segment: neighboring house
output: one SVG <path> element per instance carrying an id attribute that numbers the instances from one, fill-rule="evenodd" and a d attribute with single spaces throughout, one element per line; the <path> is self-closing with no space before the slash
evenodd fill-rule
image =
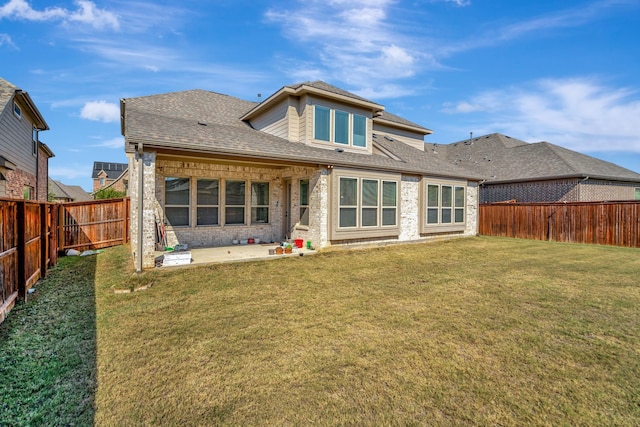
<path id="1" fill-rule="evenodd" d="M 47 145 L 39 141 L 39 132 L 50 129 L 28 93 L 5 80 L 0 77 L 0 197 L 46 201 L 48 196 L 47 192 L 48 182 L 48 159 L 55 156 Z"/>
<path id="2" fill-rule="evenodd" d="M 606 161 L 600 160 L 547 142 L 529 143 L 497 133 L 443 145 L 430 144 L 426 148 L 451 164 L 463 167 L 482 177 L 480 188 L 480 203 L 488 203 L 512 200 L 519 202 L 571 202 L 627 200 L 640 199 L 640 174 Z"/>
<path id="3" fill-rule="evenodd" d="M 128 163 L 99 162 L 95 161 L 94 164 L 92 173 L 93 185 L 93 192 L 108 188 L 112 188 L 117 191 L 128 193 Z"/>
<path id="4" fill-rule="evenodd" d="M 250 102 L 222 94 L 199 90 L 162 94 L 121 100 L 122 129 L 131 177 L 131 239 L 137 269 L 153 267 L 157 224 L 166 223 L 169 245 L 184 243 L 190 246 L 229 246 L 234 239 L 259 238 L 263 241 L 278 241 L 288 238 L 310 240 L 315 248 L 356 243 L 408 242 L 448 236 L 468 236 L 477 234 L 477 175 L 444 161 L 424 148 L 424 138 L 431 130 L 384 111 L 384 106 L 319 81 L 283 87 L 261 103 Z"/>
<path id="5" fill-rule="evenodd" d="M 49 183 L 48 198 L 50 202 L 60 203 L 67 202 L 74 202 L 91 201 L 92 199 L 91 195 L 85 191 L 79 186 L 66 185 L 59 181 L 49 179 Z"/>

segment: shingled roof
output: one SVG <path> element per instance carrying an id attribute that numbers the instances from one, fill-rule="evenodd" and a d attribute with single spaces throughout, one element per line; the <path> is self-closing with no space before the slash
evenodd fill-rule
<path id="1" fill-rule="evenodd" d="M 568 178 L 587 178 L 629 182 L 640 182 L 640 174 L 606 161 L 602 160 L 546 142 L 529 143 L 497 133 L 443 145 L 436 145 L 431 151 L 435 150 L 440 158 L 468 169 L 484 177 L 486 181 L 496 183 Z"/>
<path id="2" fill-rule="evenodd" d="M 106 179 L 117 179 L 123 172 L 127 170 L 129 164 L 125 163 L 104 162 L 96 161 L 93 166 L 92 179 L 96 179 L 100 177 L 100 172 L 104 171 Z"/>
<path id="3" fill-rule="evenodd" d="M 259 104 L 230 96 L 202 90 L 187 91 L 124 99 L 120 102 L 123 115 L 122 132 L 125 137 L 125 151 L 133 152 L 136 144 L 142 143 L 145 149 L 160 150 L 181 153 L 237 157 L 255 160 L 284 162 L 302 164 L 319 164 L 451 177 L 477 179 L 477 175 L 447 162 L 437 157 L 411 147 L 398 141 L 370 137 L 370 144 L 382 146 L 396 158 L 384 156 L 353 153 L 314 147 L 303 143 L 286 140 L 252 128 L 242 117 Z"/>

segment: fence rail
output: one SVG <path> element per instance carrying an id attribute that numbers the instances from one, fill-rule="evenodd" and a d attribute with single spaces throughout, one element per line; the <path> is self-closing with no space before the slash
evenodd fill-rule
<path id="1" fill-rule="evenodd" d="M 29 291 L 40 278 L 46 276 L 48 268 L 54 266 L 58 259 L 58 253 L 70 248 L 79 250 L 96 249 L 123 244 L 129 241 L 129 216 L 130 198 L 88 202 L 56 204 L 8 199 L 0 199 L 0 324 L 19 298 L 26 300 Z"/>
<path id="2" fill-rule="evenodd" d="M 484 235 L 567 242 L 598 244 L 640 248 L 640 201 L 630 201 L 628 202 L 590 202 L 568 203 L 526 203 L 482 204 L 479 209 L 479 234 Z"/>

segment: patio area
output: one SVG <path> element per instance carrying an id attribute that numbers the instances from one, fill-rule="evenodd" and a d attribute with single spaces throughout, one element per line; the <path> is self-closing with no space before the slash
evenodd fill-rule
<path id="1" fill-rule="evenodd" d="M 167 268 L 186 265 L 219 263 L 234 262 L 241 262 L 266 259 L 275 259 L 284 257 L 299 256 L 306 256 L 315 254 L 316 250 L 304 248 L 295 248 L 291 254 L 270 254 L 270 249 L 274 249 L 279 245 L 276 243 L 262 243 L 258 244 L 253 244 L 237 245 L 218 247 L 206 247 L 191 248 L 185 251 L 156 251 L 156 267 Z M 167 261 L 171 258 L 175 258 L 177 262 L 173 265 L 164 261 L 167 254 Z M 190 262 L 188 259 L 190 253 Z"/>

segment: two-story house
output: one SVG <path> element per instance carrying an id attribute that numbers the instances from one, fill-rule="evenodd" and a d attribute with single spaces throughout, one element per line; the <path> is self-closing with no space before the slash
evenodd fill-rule
<path id="1" fill-rule="evenodd" d="M 128 164 L 126 163 L 105 162 L 95 161 L 93 165 L 92 176 L 94 193 L 105 188 L 112 188 L 117 191 L 124 192 L 128 192 Z"/>
<path id="2" fill-rule="evenodd" d="M 29 94 L 0 77 L 0 197 L 46 201 L 48 196 L 48 160 L 54 155 L 47 145 L 39 141 L 40 131 L 50 130 L 48 126 Z"/>
<path id="3" fill-rule="evenodd" d="M 138 269 L 153 267 L 157 224 L 165 223 L 170 246 L 183 242 L 191 246 L 226 246 L 234 240 L 252 237 L 267 241 L 297 238 L 311 241 L 317 249 L 333 245 L 419 241 L 441 236 L 468 236 L 477 234 L 478 177 L 439 158 L 424 147 L 424 136 L 432 132 L 428 129 L 385 111 L 384 106 L 320 81 L 284 86 L 260 104 L 217 93 L 199 90 L 162 94 L 121 100 L 122 127 L 130 174 L 132 252 Z"/>

